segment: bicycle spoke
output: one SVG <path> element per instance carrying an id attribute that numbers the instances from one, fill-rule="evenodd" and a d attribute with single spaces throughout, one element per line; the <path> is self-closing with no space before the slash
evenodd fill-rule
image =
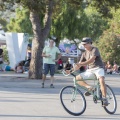
<path id="1" fill-rule="evenodd" d="M 73 115 L 79 115 L 83 113 L 85 111 L 86 107 L 86 102 L 84 97 L 79 90 L 71 86 L 66 86 L 68 87 L 63 88 L 61 92 L 60 93 L 61 102 L 63 106 L 67 112 Z"/>

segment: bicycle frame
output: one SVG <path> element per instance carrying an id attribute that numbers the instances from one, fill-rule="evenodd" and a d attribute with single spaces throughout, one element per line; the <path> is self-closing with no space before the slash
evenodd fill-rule
<path id="1" fill-rule="evenodd" d="M 72 76 L 74 76 L 73 81 L 74 82 L 74 86 L 76 90 L 78 87 L 86 91 L 89 91 L 91 93 L 91 95 L 93 95 L 94 102 L 97 102 L 97 100 L 101 100 L 102 98 L 101 98 L 101 94 L 100 94 L 100 84 L 98 79 L 88 79 L 88 80 L 93 80 L 94 81 L 94 85 L 93 86 L 96 89 L 95 92 L 89 91 L 86 87 L 82 86 L 80 84 L 78 84 L 78 81 L 83 81 L 83 80 L 76 80 L 76 75 L 72 73 L 71 73 Z M 95 83 L 96 82 L 96 83 Z M 75 93 L 76 94 L 76 93 Z M 75 96 L 76 96 L 76 95 Z"/>
<path id="2" fill-rule="evenodd" d="M 106 86 L 106 98 L 108 101 L 108 105 L 104 106 L 104 99 L 102 97 L 102 93 L 101 93 L 99 80 L 95 76 L 87 79 L 80 80 L 76 80 L 76 76 L 81 73 L 77 73 L 76 75 L 75 71 L 71 73 L 67 74 L 64 70 L 62 73 L 66 76 L 70 75 L 74 76 L 73 80 L 74 84 L 73 86 L 66 86 L 61 89 L 60 94 L 60 99 L 61 103 L 64 108 L 69 114 L 77 116 L 83 114 L 86 108 L 86 101 L 84 96 L 81 90 L 84 90 L 90 92 L 93 97 L 94 104 L 95 102 L 96 104 L 98 100 L 100 101 L 102 106 L 107 113 L 110 114 L 114 114 L 116 111 L 117 107 L 117 103 L 115 95 L 113 91 L 109 85 L 105 84 Z M 93 85 L 94 89 L 90 91 L 90 90 L 80 84 L 79 85 L 79 81 L 87 81 L 85 80 L 90 80 L 91 83 L 92 81 L 92 87 Z M 78 106 L 78 103 L 81 103 L 79 104 L 81 107 Z M 73 102 L 75 104 L 70 104 Z M 75 108 L 75 112 L 74 110 L 73 108 Z M 68 97 L 68 99 L 65 98 Z M 80 102 L 78 101 L 81 100 Z M 87 95 L 86 93 L 85 95 Z M 67 95 L 69 96 L 66 96 Z M 66 102 L 67 101 L 69 102 Z M 72 106 L 74 107 L 71 107 Z"/>

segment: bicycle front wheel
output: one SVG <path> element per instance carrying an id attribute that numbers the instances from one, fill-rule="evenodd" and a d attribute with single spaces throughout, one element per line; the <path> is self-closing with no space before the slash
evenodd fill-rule
<path id="1" fill-rule="evenodd" d="M 62 105 L 66 111 L 70 114 L 75 116 L 79 116 L 79 115 L 83 114 L 86 108 L 86 102 L 85 98 L 82 93 L 79 89 L 73 86 L 67 86 L 63 88 L 62 89 L 60 92 L 60 100 Z"/>
<path id="2" fill-rule="evenodd" d="M 110 114 L 114 114 L 116 111 L 117 107 L 117 103 L 115 95 L 113 91 L 110 86 L 106 85 L 106 97 L 108 101 L 109 105 L 104 107 L 105 111 Z"/>

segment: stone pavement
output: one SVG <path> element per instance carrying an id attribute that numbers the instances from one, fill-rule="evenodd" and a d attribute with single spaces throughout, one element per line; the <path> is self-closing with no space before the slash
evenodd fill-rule
<path id="1" fill-rule="evenodd" d="M 54 83 L 55 87 L 56 88 L 51 88 L 49 87 L 50 83 L 50 80 L 46 80 L 45 88 L 41 88 L 41 85 L 42 81 L 40 80 L 30 80 L 27 78 L 27 74 L 23 74 L 7 73 L 0 72 L 0 120 L 78 120 L 119 120 L 120 118 L 120 75 L 107 75 L 106 78 L 106 83 L 110 85 L 114 91 L 116 95 L 118 107 L 116 113 L 112 115 L 107 114 L 101 106 L 100 104 L 94 104 L 92 100 L 92 97 L 86 97 L 87 105 L 86 111 L 80 116 L 73 116 L 67 113 L 63 108 L 61 104 L 59 99 L 59 95 L 60 89 L 64 86 L 73 84 L 71 76 L 65 77 L 64 76 L 60 74 L 56 74 L 55 77 L 56 78 Z"/>

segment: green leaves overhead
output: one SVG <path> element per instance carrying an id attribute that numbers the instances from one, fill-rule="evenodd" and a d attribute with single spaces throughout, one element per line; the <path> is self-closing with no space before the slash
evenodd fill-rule
<path id="1" fill-rule="evenodd" d="M 33 34 L 32 31 L 32 27 L 31 23 L 29 19 L 29 11 L 26 9 L 22 9 L 24 10 L 17 9 L 16 12 L 16 18 L 13 18 L 11 19 L 9 24 L 7 25 L 8 31 L 13 32 L 21 32 L 26 33 Z"/>
<path id="2" fill-rule="evenodd" d="M 119 61 L 120 56 L 119 52 L 120 50 L 120 46 L 119 48 L 120 42 L 120 36 L 115 35 L 115 33 L 110 32 L 106 31 L 100 38 L 100 39 L 97 45 L 98 45 L 99 48 L 103 59 L 104 61 L 108 61 L 108 60 L 112 62 L 115 61 L 120 64 L 120 59 Z"/>
<path id="3" fill-rule="evenodd" d="M 104 32 L 104 33 L 100 38 L 97 44 L 100 50 L 104 61 L 106 61 L 110 60 L 111 62 L 115 61 L 120 64 L 120 53 L 119 55 L 120 49 L 120 20 L 119 22 L 120 18 L 120 13 L 119 15 L 120 11 L 118 9 L 115 13 L 113 10 L 113 18 L 110 23 L 110 28 L 105 31 Z"/>
<path id="4" fill-rule="evenodd" d="M 111 12 L 111 8 L 117 9 L 120 8 L 120 0 L 92 0 L 91 5 L 92 3 L 92 7 L 93 5 L 97 10 L 99 12 L 105 17 L 110 17 L 111 19 L 112 15 Z"/>

